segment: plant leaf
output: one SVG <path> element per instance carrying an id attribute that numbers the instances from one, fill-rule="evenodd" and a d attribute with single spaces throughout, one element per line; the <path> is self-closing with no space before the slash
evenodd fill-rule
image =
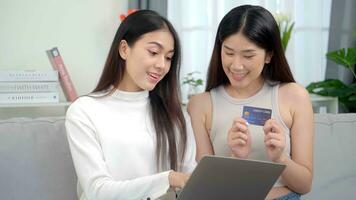
<path id="1" fill-rule="evenodd" d="M 337 79 L 329 79 L 324 81 L 314 82 L 312 83 L 307 86 L 307 90 L 311 93 L 312 93 L 324 96 L 329 96 L 338 97 L 341 106 L 342 106 L 348 110 L 353 109 L 351 108 L 356 108 L 356 83 L 355 83 L 348 85 L 345 84 L 341 81 Z"/>
<path id="2" fill-rule="evenodd" d="M 356 101 L 356 94 L 353 95 L 348 98 L 349 101 Z M 355 106 L 356 106 L 356 105 L 355 104 Z"/>
<path id="3" fill-rule="evenodd" d="M 356 82 L 351 84 L 350 83 L 349 87 L 355 90 L 355 94 L 356 92 Z"/>
<path id="4" fill-rule="evenodd" d="M 349 64 L 347 60 L 344 58 L 346 58 L 345 49 L 343 48 L 335 51 L 328 52 L 326 55 L 326 57 L 332 61 L 333 61 L 338 64 L 340 64 L 345 67 L 347 68 L 348 64 Z"/>
<path id="5" fill-rule="evenodd" d="M 350 61 L 350 67 L 354 67 L 352 66 L 356 64 L 356 47 L 353 48 L 348 48 L 347 51 L 346 59 Z"/>
<path id="6" fill-rule="evenodd" d="M 306 88 L 310 94 L 311 93 L 312 93 L 324 96 L 341 96 L 349 92 L 350 88 L 347 87 L 344 83 L 337 79 L 328 79 L 328 80 L 316 82 L 314 82 L 308 85 Z"/>
<path id="7" fill-rule="evenodd" d="M 288 29 L 287 30 L 287 26 L 285 31 L 283 37 L 284 50 L 286 49 L 290 39 L 292 30 L 293 30 L 294 23 L 294 21 Z"/>
<path id="8" fill-rule="evenodd" d="M 329 52 L 326 55 L 327 58 L 335 62 L 336 63 L 341 65 L 349 69 L 353 69 L 352 68 L 356 63 L 356 48 L 343 48 L 335 51 Z"/>

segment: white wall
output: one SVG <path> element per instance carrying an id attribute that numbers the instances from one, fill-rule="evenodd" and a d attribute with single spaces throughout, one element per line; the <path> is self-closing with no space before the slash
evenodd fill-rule
<path id="1" fill-rule="evenodd" d="M 120 23 L 118 15 L 127 12 L 127 0 L 0 0 L 0 70 L 5 70 L 32 69 L 41 70 L 52 69 L 47 57 L 45 51 L 53 47 L 57 46 L 63 58 L 78 93 L 82 95 L 91 91 L 95 86 L 101 73 L 110 46 L 119 23 Z"/>

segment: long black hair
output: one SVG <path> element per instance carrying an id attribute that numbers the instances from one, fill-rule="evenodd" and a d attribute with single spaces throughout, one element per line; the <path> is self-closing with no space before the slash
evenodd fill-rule
<path id="1" fill-rule="evenodd" d="M 229 80 L 223 70 L 221 56 L 222 42 L 228 37 L 236 33 L 240 32 L 252 42 L 261 48 L 262 48 L 273 55 L 270 62 L 264 66 L 262 73 L 263 79 L 275 82 L 287 83 L 290 82 L 295 82 L 288 63 L 285 56 L 281 42 L 280 34 L 278 26 L 272 14 L 263 7 L 250 5 L 243 5 L 232 9 L 232 10 L 225 15 L 219 25 L 217 32 L 213 51 L 207 75 L 207 79 L 206 92 L 222 84 L 228 84 Z"/>
<path id="2" fill-rule="evenodd" d="M 119 54 L 119 46 L 121 41 L 124 40 L 131 46 L 143 35 L 150 32 L 162 29 L 167 29 L 172 34 L 174 41 L 174 54 L 171 61 L 171 66 L 169 71 L 162 80 L 158 83 L 154 89 L 149 92 L 150 106 L 151 113 L 156 133 L 157 143 L 156 150 L 157 163 L 160 169 L 173 169 L 177 171 L 179 159 L 183 162 L 186 146 L 187 135 L 186 130 L 186 125 L 181 107 L 179 79 L 181 49 L 179 39 L 175 30 L 169 21 L 155 12 L 150 10 L 139 10 L 129 15 L 123 20 L 118 29 L 114 38 L 101 76 L 97 85 L 93 92 L 97 92 L 107 90 L 112 86 L 118 86 L 123 78 L 125 67 L 125 62 Z M 170 162 L 170 166 L 165 165 L 167 158 Z M 111 90 L 115 90 L 115 87 Z"/>

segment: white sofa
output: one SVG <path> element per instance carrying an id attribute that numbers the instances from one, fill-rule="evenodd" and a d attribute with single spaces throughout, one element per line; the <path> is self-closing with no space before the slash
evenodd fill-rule
<path id="1" fill-rule="evenodd" d="M 76 190 L 76 176 L 73 165 L 65 132 L 64 121 L 64 117 L 59 117 L 55 118 L 39 118 L 35 119 L 25 118 L 16 118 L 0 121 L 0 200 L 73 200 L 77 199 Z"/>
<path id="2" fill-rule="evenodd" d="M 40 118 L 36 119 L 20 118 L 9 119 L 0 121 L 0 199 L 13 200 L 27 199 L 28 200 L 76 200 L 76 177 L 66 138 L 63 117 L 58 118 Z M 315 120 L 316 136 L 315 134 L 314 178 L 312 191 L 308 194 L 302 197 L 302 199 L 313 200 L 355 199 L 356 185 L 356 114 L 331 114 L 323 115 L 315 114 Z"/>
<path id="3" fill-rule="evenodd" d="M 312 190 L 309 194 L 305 195 L 302 199 L 311 200 L 341 200 L 356 199 L 356 119 L 356 113 L 352 114 L 315 114 L 315 130 L 314 157 L 314 176 Z"/>

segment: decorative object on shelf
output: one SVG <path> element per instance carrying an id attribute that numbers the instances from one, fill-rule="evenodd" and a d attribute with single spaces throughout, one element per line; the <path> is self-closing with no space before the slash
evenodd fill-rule
<path id="1" fill-rule="evenodd" d="M 51 63 L 53 68 L 58 71 L 59 75 L 59 80 L 61 85 L 67 101 L 74 101 L 78 96 L 73 83 L 72 82 L 69 74 L 57 47 L 55 47 L 51 49 L 46 51 L 48 57 Z"/>
<path id="2" fill-rule="evenodd" d="M 312 83 L 307 86 L 307 90 L 311 93 L 317 94 L 323 96 L 327 96 L 338 97 L 339 101 L 343 107 L 343 109 L 349 112 L 356 112 L 356 82 L 348 85 L 337 79 L 328 79 L 326 80 Z M 327 58 L 332 61 L 350 70 L 356 80 L 356 75 L 354 69 L 356 62 L 356 46 L 351 48 L 343 48 L 335 51 L 329 52 L 326 55 Z"/>
<path id="3" fill-rule="evenodd" d="M 9 71 L 0 71 L 0 105 L 16 105 L 23 104 L 46 103 L 59 103 L 58 71 L 52 70 L 43 71 L 31 70 L 11 70 Z"/>
<path id="4" fill-rule="evenodd" d="M 58 103 L 59 101 L 59 96 L 58 92 L 41 92 L 37 93 L 0 93 L 0 104 L 18 103 L 22 104 L 23 103 Z"/>
<path id="5" fill-rule="evenodd" d="M 137 9 L 128 9 L 127 15 L 123 14 L 121 14 L 120 13 L 119 18 L 121 22 L 129 15 L 137 11 Z"/>
<path id="6" fill-rule="evenodd" d="M 18 93 L 25 92 L 58 92 L 59 86 L 59 85 L 58 81 L 54 81 L 52 82 L 0 82 L 0 93 L 9 93 L 20 92 Z"/>
<path id="7" fill-rule="evenodd" d="M 193 95 L 197 94 L 199 91 L 199 87 L 203 85 L 203 80 L 199 78 L 195 78 L 194 74 L 200 74 L 200 72 L 196 71 L 188 73 L 183 77 L 183 81 L 182 85 L 188 85 L 188 99 Z"/>
<path id="8" fill-rule="evenodd" d="M 295 22 L 292 22 L 289 15 L 281 13 L 279 13 L 274 16 L 279 27 L 281 37 L 282 45 L 285 52 L 289 41 L 291 37 L 291 34 L 293 30 Z"/>
<path id="9" fill-rule="evenodd" d="M 53 70 L 46 70 L 42 71 L 36 70 L 1 70 L 0 73 L 0 82 L 47 82 L 58 81 L 58 72 Z"/>

